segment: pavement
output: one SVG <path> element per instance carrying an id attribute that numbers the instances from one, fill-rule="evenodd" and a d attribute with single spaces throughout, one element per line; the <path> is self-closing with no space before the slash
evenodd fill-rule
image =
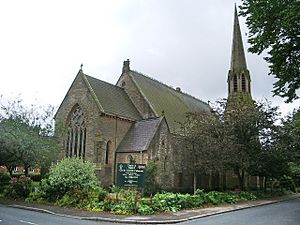
<path id="1" fill-rule="evenodd" d="M 257 207 L 265 205 L 272 204 L 283 201 L 299 198 L 300 194 L 295 194 L 266 200 L 261 200 L 249 201 L 236 204 L 226 204 L 217 206 L 213 206 L 188 210 L 184 210 L 177 212 L 168 212 L 152 215 L 143 216 L 141 215 L 116 215 L 106 212 L 94 212 L 86 211 L 78 209 L 70 208 L 64 208 L 52 205 L 46 205 L 1 199 L 0 198 L 0 203 L 7 206 L 51 214 L 66 217 L 74 218 L 84 220 L 89 220 L 110 222 L 119 223 L 142 224 L 166 224 L 183 222 L 196 219 L 224 213 L 234 211 L 241 210 L 247 208 Z"/>

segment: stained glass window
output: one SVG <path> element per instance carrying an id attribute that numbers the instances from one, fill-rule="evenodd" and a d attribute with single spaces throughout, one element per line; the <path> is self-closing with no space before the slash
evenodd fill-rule
<path id="1" fill-rule="evenodd" d="M 76 157 L 85 158 L 86 133 L 86 126 L 84 114 L 80 106 L 76 105 L 73 110 L 70 116 L 70 118 L 68 124 L 68 131 L 66 149 L 66 156 L 68 157 L 72 157 L 72 156 Z"/>

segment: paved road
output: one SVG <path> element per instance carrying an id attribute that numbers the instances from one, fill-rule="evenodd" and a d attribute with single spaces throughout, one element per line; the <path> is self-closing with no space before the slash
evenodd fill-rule
<path id="1" fill-rule="evenodd" d="M 300 198 L 292 200 L 274 204 L 257 207 L 246 209 L 228 213 L 213 216 L 191 221 L 182 223 L 179 225 L 300 225 Z"/>
<path id="2" fill-rule="evenodd" d="M 204 218 L 181 223 L 178 225 L 300 225 L 300 198 L 292 200 L 269 205 L 251 208 Z M 0 225 L 65 225 L 63 224 L 72 225 L 113 225 L 114 223 L 101 222 L 81 220 L 72 218 L 63 217 L 42 213 L 8 207 L 0 205 Z M 118 224 L 122 225 L 126 224 Z"/>
<path id="3" fill-rule="evenodd" d="M 109 223 L 92 221 L 82 220 L 77 219 L 58 216 L 44 213 L 42 213 L 31 211 L 20 209 L 12 208 L 0 205 L 0 225 L 112 225 L 115 223 Z"/>

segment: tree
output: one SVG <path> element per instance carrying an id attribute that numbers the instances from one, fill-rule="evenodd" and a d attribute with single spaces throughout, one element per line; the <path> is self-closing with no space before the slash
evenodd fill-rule
<path id="1" fill-rule="evenodd" d="M 277 147 L 281 149 L 283 150 L 281 151 L 286 151 L 289 156 L 289 161 L 294 162 L 300 165 L 300 108 L 296 109 L 298 110 L 294 110 L 294 112 L 286 117 L 282 122 L 282 126 L 280 130 L 279 131 L 277 139 Z"/>
<path id="2" fill-rule="evenodd" d="M 241 99 L 240 101 L 238 100 L 227 103 L 226 109 L 224 113 L 224 126 L 234 138 L 231 146 L 228 150 L 231 160 L 228 165 L 232 168 L 234 173 L 237 177 L 239 182 L 239 186 L 241 190 L 244 190 L 244 181 L 246 172 L 248 172 L 256 157 L 260 151 L 261 147 L 259 141 L 259 130 L 258 126 L 259 122 L 259 114 L 257 108 L 252 102 L 244 101 Z"/>
<path id="3" fill-rule="evenodd" d="M 1 102 L 0 121 L 0 142 L 1 164 L 6 166 L 11 173 L 14 166 L 23 166 L 27 176 L 29 168 L 37 166 L 42 167 L 49 167 L 52 161 L 54 161 L 57 155 L 57 150 L 58 150 L 55 138 L 53 136 L 53 128 L 52 124 L 53 107 L 44 108 L 33 105 L 30 107 L 25 107 L 20 99 L 16 99 L 15 101 L 10 101 L 5 104 Z"/>
<path id="4" fill-rule="evenodd" d="M 4 141 L 3 138 L 0 138 L 0 156 L 1 154 L 0 161 L 0 165 L 5 165 L 8 170 L 11 176 L 13 172 L 13 169 L 17 166 L 18 162 L 16 155 L 13 154 L 8 145 L 7 141 Z"/>
<path id="5" fill-rule="evenodd" d="M 288 162 L 288 170 L 285 174 L 292 177 L 296 185 L 300 186 L 300 108 L 296 109 L 289 115 L 283 120 L 278 133 L 276 143 L 276 149 L 281 152 L 284 157 L 286 162 Z"/>
<path id="6" fill-rule="evenodd" d="M 193 172 L 194 178 L 194 193 L 196 190 L 196 178 L 199 173 L 217 171 L 221 172 L 224 168 L 227 154 L 223 151 L 226 151 L 228 143 L 230 143 L 229 135 L 225 135 L 224 132 L 226 132 L 220 119 L 220 114 L 217 112 L 212 112 L 203 111 L 199 112 L 187 113 L 185 122 L 181 124 L 182 130 L 182 135 L 184 138 L 185 151 L 188 151 L 187 157 L 189 157 L 184 161 L 192 162 L 187 165 L 189 166 L 188 170 Z"/>
<path id="7" fill-rule="evenodd" d="M 219 102 L 213 113 L 205 112 L 187 114 L 187 120 L 182 126 L 187 148 L 190 152 L 191 168 L 194 174 L 202 170 L 207 171 L 222 171 L 232 169 L 239 180 L 239 186 L 242 191 L 244 187 L 245 174 L 258 175 L 262 173 L 266 155 L 264 149 L 273 145 L 276 129 L 275 122 L 278 116 L 277 107 L 271 107 L 269 102 L 262 102 L 254 103 L 240 100 L 242 101 L 233 101 L 228 104 L 224 101 Z"/>
<path id="8" fill-rule="evenodd" d="M 234 101 L 230 106 L 230 110 L 226 110 L 225 122 L 228 124 L 228 128 L 236 138 L 236 143 L 231 153 L 232 155 L 232 162 L 231 166 L 238 177 L 241 189 L 243 189 L 244 180 L 244 176 L 246 172 L 250 175 L 271 178 L 277 177 L 286 171 L 287 166 L 287 162 L 280 152 L 275 147 L 278 130 L 278 126 L 276 124 L 279 119 L 280 114 L 278 111 L 278 107 L 272 107 L 270 102 L 266 101 L 262 101 L 252 102 L 252 103 L 241 101 Z M 273 162 L 275 165 L 271 166 Z"/>
<path id="9" fill-rule="evenodd" d="M 250 52 L 260 54 L 267 50 L 268 56 L 264 58 L 269 64 L 270 72 L 268 73 L 278 79 L 274 84 L 273 94 L 286 98 L 286 102 L 291 102 L 299 97 L 297 91 L 300 87 L 300 12 L 300 0 L 262 0 L 258 1 L 252 0 L 242 0 L 241 11 L 241 15 L 246 17 L 246 23 L 249 29 L 248 40 L 251 46 L 249 49 Z"/>

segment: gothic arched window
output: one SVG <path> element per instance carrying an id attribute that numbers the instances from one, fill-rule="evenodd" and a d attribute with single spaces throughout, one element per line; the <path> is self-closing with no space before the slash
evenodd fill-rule
<path id="1" fill-rule="evenodd" d="M 244 73 L 242 76 L 242 91 L 245 92 L 246 92 L 246 79 Z"/>
<path id="2" fill-rule="evenodd" d="M 86 126 L 84 114 L 80 106 L 76 105 L 73 109 L 69 119 L 67 130 L 68 130 L 66 149 L 66 156 L 69 157 L 75 156 L 76 157 L 85 158 L 85 154 L 86 134 Z"/>
<path id="3" fill-rule="evenodd" d="M 237 76 L 235 73 L 233 81 L 234 92 L 237 92 L 238 88 Z"/>

